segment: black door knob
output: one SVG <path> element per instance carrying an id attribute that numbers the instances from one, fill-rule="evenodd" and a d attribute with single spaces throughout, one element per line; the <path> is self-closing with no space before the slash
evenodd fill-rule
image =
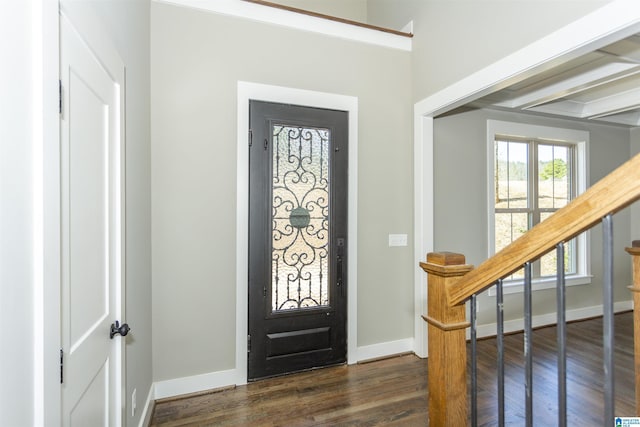
<path id="1" fill-rule="evenodd" d="M 129 332 L 131 330 L 128 324 L 126 323 L 125 323 L 121 325 L 120 326 L 119 321 L 116 320 L 111 326 L 110 333 L 110 339 L 114 339 L 113 338 L 116 334 L 120 334 L 122 336 L 126 336 Z"/>

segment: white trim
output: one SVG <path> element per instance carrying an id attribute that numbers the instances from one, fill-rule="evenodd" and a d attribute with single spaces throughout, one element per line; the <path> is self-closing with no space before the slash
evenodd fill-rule
<path id="1" fill-rule="evenodd" d="M 566 311 L 566 321 L 574 321 L 586 319 L 603 315 L 603 305 L 580 308 Z M 557 317 L 555 312 L 532 316 L 532 328 L 544 326 L 553 325 L 557 323 Z M 524 319 L 520 318 L 504 322 L 504 333 L 518 332 L 524 330 Z M 478 325 L 477 330 L 477 338 L 496 336 L 496 323 Z M 633 300 L 614 302 L 614 313 L 628 311 L 633 309 Z M 469 338 L 469 330 L 467 330 L 467 338 Z"/>
<path id="2" fill-rule="evenodd" d="M 59 160 L 60 156 L 59 143 L 60 132 L 59 127 L 59 116 L 56 108 L 58 95 L 59 61 L 59 7 L 58 0 L 34 0 L 42 3 L 41 27 L 42 49 L 39 53 L 42 57 L 42 84 L 40 88 L 43 130 L 41 143 L 42 163 L 41 162 L 43 184 L 42 191 L 42 253 L 41 257 L 42 267 L 41 296 L 43 300 L 40 305 L 34 306 L 34 314 L 42 310 L 42 319 L 34 318 L 35 322 L 43 321 L 40 332 L 44 335 L 40 337 L 42 344 L 34 353 L 42 367 L 42 379 L 36 387 L 35 393 L 42 395 L 35 407 L 34 425 L 56 427 L 60 425 L 61 413 L 61 394 L 59 380 L 59 362 L 56 358 L 44 356 L 54 354 L 60 347 L 60 215 Z"/>
<path id="3" fill-rule="evenodd" d="M 404 339 L 364 346 L 358 348 L 359 362 L 391 356 L 409 352 L 412 352 L 415 346 L 413 337 Z"/>
<path id="4" fill-rule="evenodd" d="M 237 191 L 236 244 L 236 347 L 235 384 L 243 384 L 247 383 L 247 352 L 248 310 L 247 283 L 248 249 L 248 165 L 249 161 L 248 142 L 249 120 L 249 100 L 257 100 L 292 104 L 347 111 L 349 115 L 348 133 L 349 137 L 348 206 L 348 295 L 347 320 L 347 356 L 349 365 L 358 361 L 357 336 L 357 195 L 358 123 L 358 98 L 350 96 L 268 85 L 239 81 L 237 91 Z"/>
<path id="5" fill-rule="evenodd" d="M 416 263 L 426 260 L 426 254 L 432 251 L 434 246 L 433 227 L 434 220 L 433 215 L 433 138 L 428 136 L 433 134 L 433 118 L 415 114 L 414 119 L 415 128 L 414 133 L 414 259 Z M 422 315 L 426 314 L 427 300 L 427 274 L 417 267 L 414 276 L 414 353 L 423 358 L 427 357 L 428 349 L 427 327 Z"/>
<path id="6" fill-rule="evenodd" d="M 640 32 L 640 2 L 632 0 L 615 0 L 599 9 L 496 62 L 420 101 L 415 105 L 416 111 L 422 115 L 435 116 L 454 109 L 502 88 L 521 81 L 553 66 L 558 65 L 636 33 Z"/>
<path id="7" fill-rule="evenodd" d="M 142 412 L 140 416 L 139 427 L 148 427 L 151 423 L 152 418 L 155 405 L 156 394 L 155 389 L 155 383 L 152 383 L 146 398 L 144 407 Z"/>
<path id="8" fill-rule="evenodd" d="M 436 116 L 456 108 L 509 85 L 523 80 L 551 66 L 560 64 L 633 34 L 640 32 L 640 2 L 629 0 L 615 0 L 578 20 L 477 72 L 427 97 L 414 105 L 414 152 L 416 156 L 414 176 L 415 206 L 414 210 L 415 240 L 415 260 L 421 260 L 433 247 L 433 148 L 434 140 L 432 120 Z M 426 336 L 426 332 L 422 332 L 419 324 L 422 305 L 421 299 L 426 297 L 426 290 L 421 290 L 425 281 L 423 272 L 416 266 L 415 281 L 415 326 L 416 354 L 420 355 L 427 351 L 427 342 L 421 343 L 421 337 Z"/>
<path id="9" fill-rule="evenodd" d="M 160 399 L 210 390 L 235 384 L 237 376 L 235 368 L 231 370 L 220 371 L 168 380 L 160 381 L 154 383 L 155 399 Z"/>
<path id="10" fill-rule="evenodd" d="M 412 39 L 407 37 L 381 31 L 330 20 L 266 6 L 237 0 L 152 0 L 155 2 L 182 6 L 219 14 L 231 16 L 320 34 L 385 47 L 407 51 L 412 51 Z"/>
<path id="11" fill-rule="evenodd" d="M 577 172 L 576 177 L 576 196 L 586 191 L 589 180 L 589 154 L 590 132 L 581 130 L 548 126 L 535 125 L 524 123 L 488 119 L 486 131 L 487 164 L 486 168 L 487 190 L 487 245 L 487 257 L 495 255 L 495 218 L 494 211 L 495 189 L 494 181 L 495 173 L 495 158 L 494 143 L 496 135 L 553 140 L 572 144 L 575 148 L 576 155 L 575 159 Z M 576 237 L 577 246 L 576 261 L 576 274 L 567 276 L 566 281 L 567 286 L 591 284 L 590 239 L 590 231 L 588 230 Z M 534 279 L 532 291 L 536 291 L 555 287 L 555 278 L 549 279 L 538 279 Z M 504 281 L 504 294 L 523 292 L 522 281 L 514 281 Z M 491 288 L 488 294 L 491 296 L 495 295 L 495 288 Z"/>
<path id="12" fill-rule="evenodd" d="M 235 380 L 237 376 L 235 370 L 228 370 L 156 382 L 151 386 L 145 407 L 145 415 L 153 405 L 153 399 L 160 399 L 173 397 L 236 385 Z M 399 340 L 358 347 L 359 359 L 355 362 L 361 362 L 409 352 L 416 346 L 413 337 Z M 602 315 L 604 308 L 600 305 L 566 311 L 566 321 L 574 321 Z M 533 327 L 537 327 L 556 324 L 556 312 L 533 316 L 532 321 Z M 495 335 L 496 323 L 478 325 L 478 337 L 486 337 Z M 523 318 L 505 322 L 504 331 L 506 333 L 519 331 L 523 329 Z M 614 303 L 614 312 L 621 312 L 633 309 L 633 301 L 629 300 Z M 141 421 L 140 426 L 148 425 Z M 467 328 L 467 339 L 469 333 Z"/>
<path id="13" fill-rule="evenodd" d="M 44 41 L 43 13 L 44 5 L 39 1 L 32 1 L 31 30 L 31 45 L 30 49 L 32 57 L 31 72 L 32 104 L 32 167 L 32 187 L 33 231 L 32 235 L 33 299 L 33 396 L 33 425 L 44 425 L 45 416 L 44 409 L 44 339 L 45 335 L 44 324 L 44 212 L 44 117 L 45 112 L 44 103 Z"/>
<path id="14" fill-rule="evenodd" d="M 532 292 L 534 292 L 549 289 L 555 289 L 557 286 L 557 281 L 555 277 L 548 277 L 541 279 L 532 280 Z M 569 275 L 565 277 L 565 287 L 584 285 L 588 285 L 592 283 L 593 275 Z M 515 280 L 513 281 L 505 281 L 503 284 L 503 295 L 523 293 L 524 289 L 523 280 Z M 487 290 L 487 295 L 492 297 L 496 295 L 496 287 L 493 286 Z M 589 269 L 590 265 L 588 264 L 585 266 Z"/>
<path id="15" fill-rule="evenodd" d="M 152 407 L 154 400 L 179 396 L 243 384 L 237 382 L 238 375 L 235 368 L 230 370 L 217 371 L 204 374 L 155 382 L 149 392 L 143 415 Z M 380 358 L 387 357 L 412 351 L 414 347 L 414 338 L 407 338 L 400 340 L 385 342 L 357 348 L 358 359 L 354 363 Z M 140 426 L 146 425 L 141 421 Z"/>

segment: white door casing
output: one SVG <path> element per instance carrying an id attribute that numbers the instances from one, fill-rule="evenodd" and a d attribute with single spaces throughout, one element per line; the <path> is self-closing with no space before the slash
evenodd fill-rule
<path id="1" fill-rule="evenodd" d="M 248 144 L 249 120 L 249 100 L 256 100 L 346 111 L 349 112 L 348 134 L 349 139 L 348 208 L 348 220 L 349 227 L 347 239 L 350 243 L 348 247 L 348 270 L 347 343 L 347 364 L 353 364 L 359 362 L 357 343 L 357 239 L 358 162 L 358 97 L 242 81 L 237 82 L 237 195 L 236 208 L 237 214 L 236 235 L 236 365 L 231 375 L 235 384 L 246 384 L 247 377 L 248 284 L 247 280 L 248 262 L 248 179 L 249 151 Z"/>
<path id="2" fill-rule="evenodd" d="M 123 338 L 117 335 L 112 340 L 109 336 L 110 326 L 116 319 L 120 320 L 123 312 L 123 235 L 122 214 L 123 119 L 122 96 L 124 69 L 121 62 L 113 64 L 113 55 L 94 51 L 63 14 L 60 21 L 60 77 L 63 96 L 60 127 L 61 221 L 61 347 L 63 351 L 62 425 L 118 426 L 122 424 L 123 350 Z M 116 76 L 110 71 L 121 70 Z M 109 42 L 103 39 L 98 46 Z M 105 65 L 111 59 L 112 64 Z"/>

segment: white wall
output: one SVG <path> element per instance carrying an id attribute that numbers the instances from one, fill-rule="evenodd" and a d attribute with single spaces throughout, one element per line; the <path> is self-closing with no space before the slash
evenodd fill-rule
<path id="1" fill-rule="evenodd" d="M 235 368 L 235 225 L 237 80 L 354 96 L 359 98 L 358 209 L 358 347 L 413 337 L 413 270 L 412 247 L 388 248 L 388 233 L 405 233 L 412 237 L 412 167 L 410 67 L 410 53 L 234 18 L 156 3 L 152 3 L 152 112 L 153 314 L 154 379 L 158 381 Z"/>
<path id="2" fill-rule="evenodd" d="M 434 120 L 435 246 L 435 251 L 450 251 L 463 253 L 470 264 L 478 265 L 488 257 L 487 214 L 487 171 L 486 128 L 488 119 L 500 120 L 589 131 L 590 135 L 589 156 L 589 186 L 598 181 L 629 158 L 629 128 L 556 119 L 549 119 L 521 114 L 484 110 L 471 110 L 452 114 Z M 571 286 L 567 290 L 567 310 L 578 310 L 602 305 L 602 226 L 596 226 L 591 233 L 591 272 L 594 276 L 590 285 Z M 630 244 L 630 209 L 625 209 L 614 216 L 614 256 L 616 260 L 614 273 L 615 287 L 615 301 L 630 301 L 630 295 L 626 287 L 631 281 L 630 265 L 624 248 Z M 555 289 L 534 291 L 533 300 L 533 315 L 542 315 L 555 312 Z M 478 298 L 480 310 L 478 319 L 479 325 L 495 322 L 495 298 L 483 294 Z M 505 295 L 505 321 L 522 318 L 522 294 Z"/>
<path id="3" fill-rule="evenodd" d="M 0 54 L 3 64 L 0 68 L 0 169 L 0 325 L 4 325 L 0 347 L 0 425 L 13 426 L 31 425 L 34 420 L 34 289 L 36 282 L 34 275 L 35 256 L 34 249 L 35 206 L 33 198 L 34 176 L 37 167 L 34 163 L 36 144 L 34 132 L 35 115 L 33 109 L 36 104 L 33 79 L 37 77 L 33 55 L 37 50 L 33 44 L 36 40 L 31 31 L 35 1 L 3 2 L 3 12 L 0 16 Z"/>

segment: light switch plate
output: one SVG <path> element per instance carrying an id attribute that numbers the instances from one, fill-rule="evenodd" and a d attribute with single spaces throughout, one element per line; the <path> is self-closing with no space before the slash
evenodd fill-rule
<path id="1" fill-rule="evenodd" d="M 400 246 L 407 246 L 407 235 L 405 234 L 389 234 L 389 247 Z"/>

